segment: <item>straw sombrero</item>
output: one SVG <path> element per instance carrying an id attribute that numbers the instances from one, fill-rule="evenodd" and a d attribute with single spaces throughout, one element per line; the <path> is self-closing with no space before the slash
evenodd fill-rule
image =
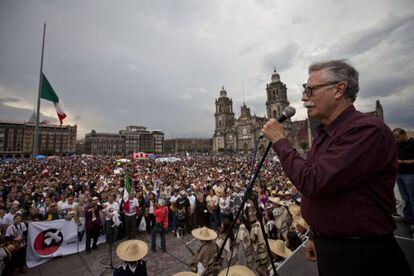
<path id="1" fill-rule="evenodd" d="M 297 204 L 293 204 L 288 207 L 289 213 L 293 216 L 300 217 L 301 215 L 301 210 L 300 206 L 296 205 Z"/>
<path id="2" fill-rule="evenodd" d="M 185 272 L 179 272 L 172 275 L 173 276 L 197 276 L 198 274 L 191 272 L 183 271 Z"/>
<path id="3" fill-rule="evenodd" d="M 199 240 L 206 241 L 213 240 L 217 238 L 217 233 L 213 230 L 210 229 L 206 227 L 201 227 L 203 228 L 198 228 L 191 231 L 191 233 L 195 238 Z"/>
<path id="4" fill-rule="evenodd" d="M 268 200 L 276 204 L 283 206 L 285 205 L 280 199 L 279 197 L 268 197 Z"/>
<path id="5" fill-rule="evenodd" d="M 223 188 L 219 186 L 219 188 L 218 186 L 215 190 L 215 194 L 218 196 L 223 196 L 224 192 Z"/>
<path id="6" fill-rule="evenodd" d="M 141 259 L 146 255 L 148 251 L 148 247 L 146 243 L 140 240 L 128 240 L 119 244 L 116 251 L 117 254 L 120 259 L 128 262 L 137 261 Z"/>
<path id="7" fill-rule="evenodd" d="M 273 254 L 275 254 L 284 258 L 287 258 L 291 256 L 292 254 L 291 250 L 288 249 L 285 244 L 282 240 L 278 240 L 268 239 L 270 249 Z"/>
<path id="8" fill-rule="evenodd" d="M 306 229 L 306 230 L 310 228 L 310 227 L 307 223 L 303 218 L 302 216 L 292 216 L 293 221 L 301 226 Z"/>
<path id="9" fill-rule="evenodd" d="M 240 265 L 230 266 L 229 271 L 227 275 L 227 268 L 221 271 L 218 275 L 219 276 L 226 276 L 224 275 L 233 276 L 255 276 L 255 273 L 247 267 L 245 266 Z"/>

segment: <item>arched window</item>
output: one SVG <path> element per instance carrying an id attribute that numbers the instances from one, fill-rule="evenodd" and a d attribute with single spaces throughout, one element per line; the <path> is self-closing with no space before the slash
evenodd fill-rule
<path id="1" fill-rule="evenodd" d="M 277 117 L 277 113 L 275 109 L 273 112 L 273 118 L 276 118 Z"/>

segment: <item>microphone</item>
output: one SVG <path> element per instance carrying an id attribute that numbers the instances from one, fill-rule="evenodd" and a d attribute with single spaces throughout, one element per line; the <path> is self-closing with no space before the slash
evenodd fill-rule
<path id="1" fill-rule="evenodd" d="M 294 116 L 296 112 L 296 110 L 295 108 L 291 106 L 287 106 L 283 111 L 276 119 L 279 123 L 283 123 L 286 120 Z M 260 135 L 259 139 L 260 141 L 263 137 L 264 139 L 264 134 Z"/>
<path id="2" fill-rule="evenodd" d="M 291 106 L 287 106 L 283 111 L 281 115 L 279 115 L 276 119 L 279 123 L 283 123 L 286 120 L 294 116 L 296 112 L 296 110 L 295 108 Z"/>

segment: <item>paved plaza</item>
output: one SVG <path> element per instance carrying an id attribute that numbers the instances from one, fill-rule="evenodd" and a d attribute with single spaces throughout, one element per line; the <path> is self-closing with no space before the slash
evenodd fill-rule
<path id="1" fill-rule="evenodd" d="M 110 263 L 108 245 L 106 244 L 100 244 L 98 250 L 93 251 L 88 256 L 85 251 L 78 254 L 57 258 L 51 261 L 30 269 L 28 273 L 18 275 L 37 276 L 55 275 L 62 276 L 92 276 L 100 275 L 104 276 L 112 275 L 112 270 L 104 268 Z M 167 246 L 167 252 L 165 253 L 160 250 L 160 236 L 157 237 L 157 252 L 153 253 L 150 249 L 146 257 L 148 275 L 171 275 L 177 272 L 184 271 L 190 271 L 189 265 L 192 258 L 189 251 L 184 245 L 193 238 L 189 233 L 180 239 L 177 238 L 170 233 L 166 236 Z M 113 247 L 113 263 L 115 268 L 122 263 L 116 254 L 116 246 Z M 138 234 L 137 239 L 145 240 L 150 248 L 150 235 L 146 234 Z M 200 244 L 198 240 L 194 240 L 190 245 L 196 251 Z"/>

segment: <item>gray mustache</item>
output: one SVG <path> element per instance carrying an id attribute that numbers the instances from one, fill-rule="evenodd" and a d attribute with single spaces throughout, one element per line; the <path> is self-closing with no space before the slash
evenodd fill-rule
<path id="1" fill-rule="evenodd" d="M 314 107 L 315 107 L 315 104 L 312 102 L 304 102 L 303 105 L 305 108 Z"/>

